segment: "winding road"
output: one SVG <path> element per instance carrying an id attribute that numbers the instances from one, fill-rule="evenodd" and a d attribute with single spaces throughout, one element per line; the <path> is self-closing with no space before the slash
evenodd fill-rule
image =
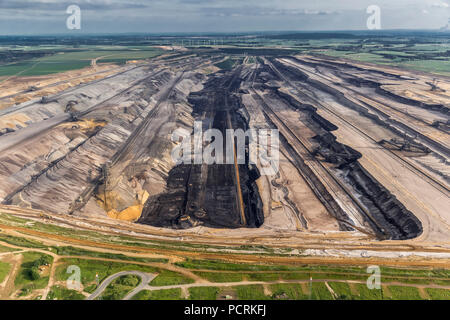
<path id="1" fill-rule="evenodd" d="M 123 271 L 112 275 L 106 278 L 90 296 L 85 299 L 88 300 L 93 300 L 100 296 L 107 287 L 116 279 L 122 276 L 129 275 L 133 275 L 137 276 L 141 278 L 141 283 L 135 288 L 126 295 L 123 300 L 129 300 L 135 295 L 146 287 L 150 281 L 151 281 L 158 275 L 154 274 L 151 274 L 138 271 Z"/>

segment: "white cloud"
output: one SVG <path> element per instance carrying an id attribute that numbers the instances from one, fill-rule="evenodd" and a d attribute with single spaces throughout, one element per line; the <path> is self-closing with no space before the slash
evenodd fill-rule
<path id="1" fill-rule="evenodd" d="M 432 7 L 439 8 L 449 8 L 449 4 L 445 2 L 441 1 L 440 2 L 436 2 L 432 4 Z"/>

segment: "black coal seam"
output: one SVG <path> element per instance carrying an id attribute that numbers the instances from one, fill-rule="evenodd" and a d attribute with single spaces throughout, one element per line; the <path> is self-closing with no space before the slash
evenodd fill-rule
<path id="1" fill-rule="evenodd" d="M 415 238 L 422 234 L 423 230 L 422 224 L 418 218 L 413 214 L 393 195 L 357 162 L 350 164 L 343 167 L 350 170 L 347 177 L 354 182 L 358 191 L 362 192 L 365 198 L 370 199 L 372 204 L 382 213 L 378 217 L 378 211 L 371 208 L 371 213 L 376 216 L 378 222 L 389 230 L 385 230 L 393 240 L 402 240 Z"/>
<path id="2" fill-rule="evenodd" d="M 198 192 L 199 186 L 193 184 L 199 176 L 192 175 L 192 184 L 190 177 L 176 176 L 183 172 L 183 168 L 189 166 L 190 174 L 196 165 L 179 165 L 170 170 L 167 182 L 167 191 L 161 194 L 147 202 L 144 208 L 143 214 L 138 221 L 140 223 L 165 227 L 180 228 L 188 228 L 192 226 L 191 222 L 196 220 L 200 221 L 205 225 L 215 227 L 225 227 L 229 228 L 242 227 L 239 225 L 234 225 L 229 221 L 214 221 L 208 216 L 201 218 L 193 216 L 200 208 L 195 208 L 191 210 L 187 208 L 188 198 L 192 196 L 192 192 Z M 239 90 L 240 81 L 238 78 L 241 68 L 237 68 L 230 74 L 225 74 L 218 77 L 212 75 L 205 85 L 203 91 L 191 93 L 187 100 L 193 105 L 192 115 L 197 119 L 204 112 L 208 112 L 214 115 L 218 110 L 211 109 L 210 101 L 212 97 L 218 104 L 224 103 L 223 99 L 227 94 L 228 98 L 236 107 L 230 110 L 239 120 L 240 124 L 244 129 L 248 126 L 246 118 L 238 114 L 237 110 L 242 104 L 240 98 L 235 95 L 230 95 L 230 92 Z M 262 210 L 262 204 L 255 181 L 259 175 L 256 168 L 251 168 L 248 166 L 240 165 L 240 174 L 241 187 L 246 204 L 245 209 L 245 213 L 247 222 L 247 227 L 260 227 L 265 219 Z M 183 201 L 178 200 L 170 202 L 170 206 L 175 214 L 170 224 L 164 217 L 161 211 L 164 205 L 168 206 L 168 200 L 172 196 L 177 198 L 184 197 Z M 177 188 L 176 192 L 172 193 L 173 188 Z M 179 221 L 182 216 L 185 217 L 183 221 Z M 193 195 L 195 201 L 197 195 Z M 198 166 L 196 171 L 201 170 Z M 224 186 L 225 190 L 230 187 Z M 221 210 L 226 208 L 216 208 Z M 213 117 L 217 120 L 217 116 Z M 218 188 L 217 192 L 221 192 Z"/>
<path id="3" fill-rule="evenodd" d="M 362 194 L 364 199 L 363 203 L 371 209 L 371 214 L 375 214 L 376 222 L 385 230 L 381 230 L 385 233 L 392 239 L 410 239 L 419 236 L 423 231 L 421 222 L 400 202 L 372 176 L 361 166 L 357 160 L 353 160 L 347 164 L 341 164 L 340 169 L 348 169 L 347 177 L 354 182 L 353 187 L 357 193 Z M 362 180 L 376 186 L 379 192 L 374 195 L 365 185 Z M 379 201 L 384 200 L 390 203 L 391 207 L 387 208 Z M 330 133 L 327 134 L 334 136 L 334 144 L 344 146 L 344 148 L 350 148 L 337 142 L 335 136 Z M 402 212 L 402 218 L 394 214 Z M 378 198 L 377 195 L 385 195 L 382 199 Z M 403 218 L 403 223 L 398 220 Z M 312 82 L 309 78 L 307 82 Z M 372 206 L 369 205 L 371 201 Z M 329 90 L 335 90 L 331 88 Z M 339 147 L 334 148 L 338 149 Z"/>

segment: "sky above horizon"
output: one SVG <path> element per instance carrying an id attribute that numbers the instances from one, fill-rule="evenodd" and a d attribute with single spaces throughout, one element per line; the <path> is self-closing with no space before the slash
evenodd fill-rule
<path id="1" fill-rule="evenodd" d="M 96 33 L 130 33 L 134 32 L 151 33 L 182 32 L 231 32 L 292 30 L 294 31 L 331 30 L 366 30 L 366 22 L 370 14 L 366 13 L 367 6 L 378 5 L 381 10 L 381 29 L 439 29 L 447 24 L 450 16 L 450 0 L 270 0 L 116 0 L 0 0 L 0 35 L 35 34 L 71 34 Z M 69 15 L 66 11 L 67 7 L 74 4 L 81 8 L 81 30 L 67 30 L 66 21 Z"/>

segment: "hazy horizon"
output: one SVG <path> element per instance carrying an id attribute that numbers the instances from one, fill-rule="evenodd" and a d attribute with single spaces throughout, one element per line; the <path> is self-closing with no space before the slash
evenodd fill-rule
<path id="1" fill-rule="evenodd" d="M 396 0 L 395 2 L 387 0 L 343 0 L 338 2 L 323 0 L 310 1 L 298 0 L 258 0 L 239 1 L 233 0 L 155 0 L 151 1 L 139 0 L 39 0 L 35 1 L 25 0 L 1 0 L 0 5 L 0 35 L 44 35 L 117 34 L 212 33 L 284 32 L 293 31 L 366 31 L 366 24 L 369 14 L 365 11 L 369 5 L 378 5 L 381 10 L 381 30 L 437 30 L 448 24 L 450 0 Z M 78 5 L 81 10 L 81 30 L 67 30 L 66 21 L 69 16 L 66 12 L 68 5 Z"/>

